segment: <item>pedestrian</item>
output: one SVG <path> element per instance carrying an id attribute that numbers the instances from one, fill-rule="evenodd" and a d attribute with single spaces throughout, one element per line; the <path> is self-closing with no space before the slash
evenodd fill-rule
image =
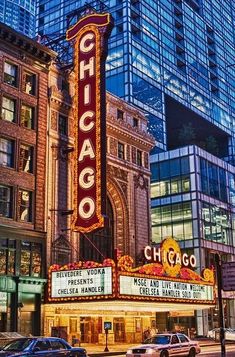
<path id="1" fill-rule="evenodd" d="M 148 339 L 150 336 L 150 327 L 148 327 L 148 328 L 144 330 L 143 337 L 144 335 L 144 340 Z"/>

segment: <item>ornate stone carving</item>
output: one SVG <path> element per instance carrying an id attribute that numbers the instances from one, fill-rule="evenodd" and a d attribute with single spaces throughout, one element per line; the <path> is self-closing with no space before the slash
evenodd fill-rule
<path id="1" fill-rule="evenodd" d="M 149 157 L 148 153 L 145 152 L 144 155 L 144 166 L 147 170 L 149 167 Z"/>
<path id="2" fill-rule="evenodd" d="M 130 161 L 130 147 L 128 144 L 126 147 L 126 157 L 127 161 L 131 162 Z"/>
<path id="3" fill-rule="evenodd" d="M 116 156 L 117 156 L 117 140 L 112 137 L 110 137 L 110 154 Z"/>
<path id="4" fill-rule="evenodd" d="M 109 175 L 113 178 L 114 178 L 127 182 L 128 180 L 128 172 L 121 169 L 121 168 L 109 165 L 107 167 L 107 171 Z"/>
<path id="5" fill-rule="evenodd" d="M 134 182 L 135 188 L 139 188 L 143 189 L 148 190 L 149 186 L 149 182 L 148 179 L 146 179 L 143 175 L 143 174 L 139 173 L 141 174 L 135 175 L 134 176 Z"/>
<path id="6" fill-rule="evenodd" d="M 56 132 L 58 129 L 58 113 L 56 111 L 52 110 L 51 111 L 51 129 L 55 130 Z"/>

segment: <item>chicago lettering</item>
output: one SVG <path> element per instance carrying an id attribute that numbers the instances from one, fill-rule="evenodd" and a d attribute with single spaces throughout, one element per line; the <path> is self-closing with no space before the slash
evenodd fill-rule
<path id="1" fill-rule="evenodd" d="M 149 261 L 153 261 L 161 263 L 162 262 L 167 262 L 167 261 L 172 265 L 180 264 L 186 267 L 190 266 L 194 268 L 195 268 L 197 264 L 195 255 L 190 255 L 190 256 L 186 253 L 181 254 L 181 253 L 176 252 L 172 251 L 167 252 L 156 247 L 146 246 L 144 250 L 144 254 L 145 258 Z"/>
<path id="2" fill-rule="evenodd" d="M 83 168 L 79 174 L 78 183 L 81 189 L 86 190 L 93 188 L 95 185 L 95 176 L 96 172 L 94 167 L 89 166 L 89 160 L 94 161 L 96 157 L 94 145 L 90 137 L 84 139 L 81 146 L 80 152 L 78 152 L 78 162 L 80 163 L 87 160 L 88 164 L 87 167 Z M 96 115 L 92 108 L 88 108 L 85 112 L 80 115 L 79 122 L 79 130 L 84 133 L 91 133 L 96 130 L 95 123 Z M 81 81 L 90 79 L 96 75 L 95 55 L 92 55 L 87 61 L 81 60 L 79 64 L 79 80 Z M 94 215 L 96 207 L 94 197 L 87 196 L 80 200 L 78 207 L 78 213 L 82 219 L 90 219 Z M 94 48 L 95 44 L 95 36 L 93 32 L 86 32 L 81 38 L 79 46 L 79 51 L 85 54 L 89 54 Z M 91 104 L 92 88 L 91 84 L 87 82 L 83 87 L 84 108 Z M 95 88 L 93 88 L 94 92 L 95 95 Z"/>

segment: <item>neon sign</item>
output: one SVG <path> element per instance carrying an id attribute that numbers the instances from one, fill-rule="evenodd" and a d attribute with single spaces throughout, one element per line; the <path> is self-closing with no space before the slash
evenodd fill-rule
<path id="1" fill-rule="evenodd" d="M 74 206 L 73 229 L 83 233 L 87 233 L 104 226 L 104 220 L 106 196 L 106 132 L 105 109 L 106 105 L 105 96 L 105 62 L 107 51 L 107 40 L 112 28 L 112 23 L 110 14 L 90 14 L 80 20 L 72 27 L 67 32 L 66 36 L 67 40 L 75 39 L 75 71 L 76 79 L 75 112 L 75 158 L 74 181 Z"/>
<path id="2" fill-rule="evenodd" d="M 170 237 L 164 240 L 159 248 L 152 246 L 146 246 L 144 249 L 144 255 L 146 260 L 161 263 L 167 269 L 168 267 L 168 273 L 172 276 L 177 276 L 181 268 L 181 266 L 195 268 L 197 265 L 196 257 L 193 254 L 189 255 L 186 253 L 181 253 L 180 247 L 176 241 Z"/>

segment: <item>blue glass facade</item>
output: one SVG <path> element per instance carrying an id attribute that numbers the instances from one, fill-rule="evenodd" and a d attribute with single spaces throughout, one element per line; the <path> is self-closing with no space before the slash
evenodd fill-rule
<path id="1" fill-rule="evenodd" d="M 36 0 L 0 0 L 0 21 L 13 28 L 19 32 L 30 37 L 34 37 L 36 33 Z"/>
<path id="2" fill-rule="evenodd" d="M 190 1 L 184 0 L 150 0 L 146 1 L 134 0 L 105 0 L 104 4 L 114 17 L 115 24 L 109 43 L 109 51 L 107 63 L 107 86 L 108 90 L 143 109 L 149 117 L 149 131 L 156 137 L 157 143 L 153 153 L 177 147 L 174 141 L 169 142 L 169 133 L 171 129 L 178 130 L 184 123 L 177 117 L 178 125 L 173 125 L 168 129 L 166 125 L 167 121 L 173 122 L 174 118 L 168 115 L 168 106 L 177 112 L 177 105 L 167 102 L 167 97 L 173 98 L 185 107 L 184 120 L 191 121 L 191 111 L 207 123 L 207 130 L 212 130 L 215 125 L 219 130 L 214 136 L 219 143 L 221 134 L 226 140 L 226 148 L 220 156 L 231 162 L 234 162 L 234 148 L 235 84 L 234 78 L 235 74 L 234 55 L 235 38 L 234 31 L 234 17 L 235 5 L 232 0 L 221 1 L 197 0 Z M 54 37 L 63 35 L 68 25 L 67 16 L 87 3 L 83 0 L 38 0 L 39 4 L 38 23 L 39 34 Z M 96 8 L 100 4 L 96 1 L 89 3 Z M 193 126 L 197 128 L 197 117 L 193 121 Z"/>
<path id="3" fill-rule="evenodd" d="M 151 169 L 152 173 L 151 184 L 151 196 L 152 206 L 151 210 L 152 218 L 152 239 L 154 243 L 160 243 L 163 238 L 170 236 L 174 236 L 176 240 L 180 241 L 182 247 L 186 248 L 190 246 L 196 248 L 204 246 L 208 248 L 208 243 L 204 241 L 210 241 L 210 249 L 216 250 L 220 250 L 227 254 L 235 254 L 235 234 L 233 229 L 235 221 L 235 194 L 234 190 L 235 176 L 235 168 L 196 146 L 190 146 L 154 155 L 151 158 Z M 207 263 L 202 259 L 201 262 L 201 268 Z M 217 242 L 222 245 L 226 246 L 218 246 Z"/>
<path id="4" fill-rule="evenodd" d="M 197 146 L 193 145 L 152 155 L 150 161 L 152 175 L 151 182 L 151 207 L 152 229 L 152 244 L 160 244 L 163 238 L 172 236 L 178 241 L 182 249 L 187 252 L 193 250 L 197 258 L 199 271 L 209 265 L 215 265 L 214 253 L 218 251 L 224 261 L 233 261 L 235 256 L 235 167 Z M 205 334 L 208 328 L 214 328 L 218 323 L 216 312 L 209 309 L 204 321 L 205 325 L 202 329 L 199 316 L 197 320 L 198 333 Z M 224 300 L 227 311 L 231 311 L 226 318 L 227 327 L 234 324 L 234 300 Z"/>

